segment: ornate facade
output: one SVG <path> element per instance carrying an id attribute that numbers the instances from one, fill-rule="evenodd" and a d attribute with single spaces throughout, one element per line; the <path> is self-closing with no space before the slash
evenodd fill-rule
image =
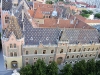
<path id="1" fill-rule="evenodd" d="M 2 42 L 4 58 L 5 62 L 4 62 L 7 69 L 19 68 L 28 64 L 32 64 L 34 65 L 38 59 L 43 59 L 47 65 L 53 61 L 56 61 L 58 65 L 59 64 L 73 63 L 71 64 L 73 64 L 83 59 L 84 59 L 87 61 L 92 58 L 97 59 L 99 54 L 100 46 L 99 34 L 97 30 L 93 28 L 89 29 L 85 29 L 79 28 L 76 26 L 78 28 L 61 28 L 57 27 L 53 28 L 36 28 L 34 27 L 35 23 L 33 25 L 32 20 L 32 19 L 28 13 L 28 10 L 27 12 L 24 5 L 24 7 L 20 5 L 22 7 L 18 8 L 17 7 L 17 12 L 11 13 L 8 19 L 9 19 L 7 24 L 8 24 L 6 28 L 2 29 Z M 5 20 L 7 19 L 3 18 L 2 18 L 2 21 L 6 22 Z M 5 22 L 2 26 L 4 27 Z M 2 14 L 2 17 L 5 15 L 3 14 Z M 2 12 L 4 12 L 3 10 Z"/>

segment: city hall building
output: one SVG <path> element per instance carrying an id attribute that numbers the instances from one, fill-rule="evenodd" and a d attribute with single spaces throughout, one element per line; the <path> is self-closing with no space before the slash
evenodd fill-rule
<path id="1" fill-rule="evenodd" d="M 83 59 L 84 59 L 87 61 L 90 59 L 97 59 L 99 54 L 100 46 L 100 36 L 97 30 L 82 22 L 74 17 L 70 16 L 71 17 L 67 20 L 64 19 L 62 20 L 57 19 L 57 21 L 55 25 L 59 25 L 56 27 L 39 27 L 38 25 L 29 14 L 26 8 L 28 8 L 28 6 L 26 0 L 22 0 L 20 4 L 19 2 L 18 9 L 17 7 L 15 12 L 14 9 L 8 10 L 3 10 L 1 11 L 2 15 L 1 18 L 2 16 L 2 45 L 4 60 L 5 65 L 7 69 L 21 68 L 23 66 L 30 64 L 34 65 L 38 59 L 40 59 L 44 60 L 46 64 L 50 64 L 53 61 L 55 61 L 58 65 L 63 64 L 69 63 L 73 64 Z M 65 22 L 65 26 L 59 28 L 60 24 L 63 25 L 61 22 L 62 21 L 70 21 L 69 23 L 70 25 L 68 26 Z M 54 14 L 50 16 L 55 17 L 57 11 L 55 10 L 51 13 Z M 51 22 L 48 24 L 52 24 Z"/>

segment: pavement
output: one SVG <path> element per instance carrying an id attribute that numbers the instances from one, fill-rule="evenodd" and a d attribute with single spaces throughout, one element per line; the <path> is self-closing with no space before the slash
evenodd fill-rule
<path id="1" fill-rule="evenodd" d="M 11 75 L 12 74 L 12 70 L 6 70 L 6 69 L 4 65 L 3 53 L 1 49 L 0 54 L 0 75 Z"/>

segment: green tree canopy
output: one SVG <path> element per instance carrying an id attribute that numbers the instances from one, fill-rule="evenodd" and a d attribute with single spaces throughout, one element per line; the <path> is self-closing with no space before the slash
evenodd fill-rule
<path id="1" fill-rule="evenodd" d="M 95 14 L 95 17 L 100 18 L 100 13 L 96 13 L 98 14 Z"/>
<path id="2" fill-rule="evenodd" d="M 79 15 L 83 15 L 81 16 L 88 18 L 92 13 L 93 15 L 93 11 L 89 10 L 88 11 L 86 10 L 82 10 L 81 14 Z"/>
<path id="3" fill-rule="evenodd" d="M 90 59 L 92 60 L 87 61 L 87 74 L 91 74 L 95 75 L 96 69 L 95 65 L 96 66 L 95 60 L 94 59 Z"/>
<path id="4" fill-rule="evenodd" d="M 96 74 L 99 75 L 100 75 L 100 60 L 96 62 Z"/>
<path id="5" fill-rule="evenodd" d="M 74 71 L 74 75 L 87 75 L 86 72 L 86 64 L 85 60 L 83 60 L 78 62 L 74 65 L 73 69 Z"/>
<path id="6" fill-rule="evenodd" d="M 53 4 L 53 3 L 51 0 L 47 0 L 46 3 L 47 4 Z"/>
<path id="7" fill-rule="evenodd" d="M 52 63 L 47 66 L 47 70 L 45 71 L 47 71 L 47 75 L 58 75 L 58 68 L 56 62 L 52 61 L 54 62 L 50 62 Z"/>
<path id="8" fill-rule="evenodd" d="M 72 75 L 73 74 L 73 70 L 71 64 L 66 64 L 62 70 L 61 71 L 61 75 Z"/>
<path id="9" fill-rule="evenodd" d="M 35 65 L 34 63 L 34 75 L 46 75 L 46 65 L 44 61 L 40 59 L 38 59 L 36 63 Z"/>
<path id="10" fill-rule="evenodd" d="M 29 65 L 25 65 L 27 66 L 21 68 L 20 70 L 20 74 L 23 75 L 33 75 L 32 68 L 32 66 L 28 64 Z"/>

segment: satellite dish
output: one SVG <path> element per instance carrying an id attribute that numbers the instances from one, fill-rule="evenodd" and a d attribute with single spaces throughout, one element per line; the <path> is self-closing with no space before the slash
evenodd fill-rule
<path id="1" fill-rule="evenodd" d="M 57 16 L 57 11 L 55 9 L 52 13 L 52 16 L 55 17 Z"/>

